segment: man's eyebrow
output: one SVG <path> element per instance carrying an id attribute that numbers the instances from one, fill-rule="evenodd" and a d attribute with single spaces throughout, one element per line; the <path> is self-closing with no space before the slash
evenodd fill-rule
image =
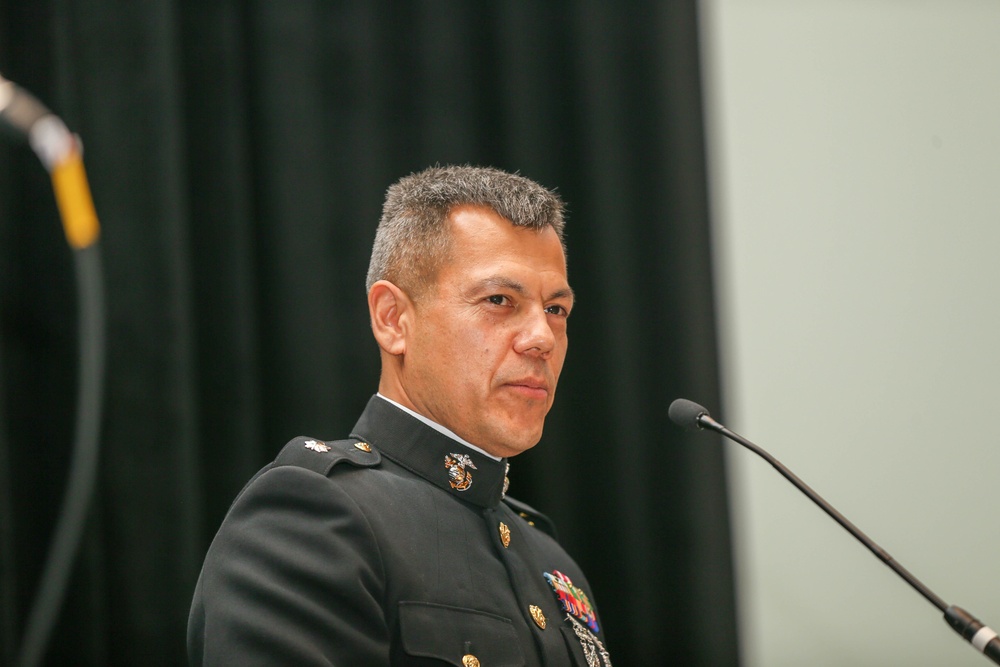
<path id="1" fill-rule="evenodd" d="M 525 295 L 527 291 L 523 284 L 510 278 L 502 276 L 491 276 L 480 281 L 477 285 L 477 289 L 486 289 L 497 288 L 510 290 L 520 295 Z"/>
<path id="2" fill-rule="evenodd" d="M 567 287 L 567 288 L 558 290 L 550 295 L 547 300 L 568 299 L 575 302 L 575 294 L 571 288 Z"/>
<path id="3" fill-rule="evenodd" d="M 498 288 L 507 289 L 521 296 L 526 295 L 527 291 L 523 284 L 513 279 L 503 276 L 491 276 L 480 281 L 477 285 L 477 290 L 483 289 Z M 571 288 L 567 287 L 558 290 L 550 294 L 546 299 L 548 301 L 558 299 L 566 299 L 575 300 L 575 296 Z"/>

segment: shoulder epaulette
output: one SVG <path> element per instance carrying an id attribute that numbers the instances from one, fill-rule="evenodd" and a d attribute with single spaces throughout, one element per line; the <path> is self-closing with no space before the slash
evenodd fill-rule
<path id="1" fill-rule="evenodd" d="M 327 476 L 331 469 L 339 463 L 348 463 L 358 467 L 372 467 L 380 463 L 382 456 L 367 443 L 357 438 L 333 441 L 326 441 L 300 436 L 287 443 L 275 459 L 274 466 L 292 465 L 302 467 Z"/>
<path id="2" fill-rule="evenodd" d="M 503 501 L 531 526 L 536 528 L 558 540 L 554 523 L 545 515 L 539 512 L 530 506 L 507 495 Z"/>

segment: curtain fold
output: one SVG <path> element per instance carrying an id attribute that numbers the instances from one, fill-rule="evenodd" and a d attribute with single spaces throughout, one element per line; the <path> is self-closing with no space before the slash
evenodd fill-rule
<path id="1" fill-rule="evenodd" d="M 39 95 L 80 134 L 103 235 L 109 323 L 108 377 L 100 486 L 47 665 L 182 665 L 186 616 L 203 555 L 230 502 L 248 478 L 294 436 L 344 437 L 377 385 L 378 356 L 368 323 L 363 280 L 384 189 L 398 177 L 435 163 L 485 164 L 519 172 L 559 191 L 569 204 L 568 239 L 570 278 L 579 302 L 570 323 L 570 351 L 556 403 L 539 446 L 512 462 L 511 493 L 555 518 L 563 541 L 589 574 L 616 664 L 736 665 L 738 661 L 724 461 L 720 450 L 667 424 L 666 407 L 678 395 L 718 405 L 719 395 L 695 2 L 576 3 L 348 2 L 109 2 L 105 0 L 0 0 L 0 72 Z M 13 654 L 48 544 L 67 467 L 76 373 L 72 269 L 44 171 L 22 143 L 0 142 L 0 468 L 1 658 Z"/>

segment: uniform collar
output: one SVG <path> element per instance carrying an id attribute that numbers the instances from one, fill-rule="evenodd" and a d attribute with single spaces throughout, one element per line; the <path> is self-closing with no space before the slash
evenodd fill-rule
<path id="1" fill-rule="evenodd" d="M 495 507 L 503 497 L 508 464 L 505 458 L 498 461 L 447 436 L 378 396 L 373 396 L 354 428 L 352 436 L 364 439 L 386 457 L 456 497 L 482 507 Z"/>
<path id="2" fill-rule="evenodd" d="M 465 440 L 449 429 L 389 398 L 377 392 L 376 397 L 381 399 L 400 409 L 415 418 L 468 448 L 480 453 L 498 462 L 501 457 L 493 456 Z"/>

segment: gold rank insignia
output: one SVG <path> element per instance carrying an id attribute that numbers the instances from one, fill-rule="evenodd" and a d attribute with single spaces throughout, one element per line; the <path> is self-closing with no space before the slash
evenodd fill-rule
<path id="1" fill-rule="evenodd" d="M 445 456 L 445 467 L 448 472 L 450 487 L 458 491 L 465 491 L 471 487 L 472 481 L 472 475 L 470 471 L 477 469 L 468 455 L 452 453 Z"/>
<path id="2" fill-rule="evenodd" d="M 331 447 L 325 443 L 314 440 L 307 440 L 304 444 L 305 448 L 318 452 L 322 453 L 326 453 L 330 451 Z"/>

